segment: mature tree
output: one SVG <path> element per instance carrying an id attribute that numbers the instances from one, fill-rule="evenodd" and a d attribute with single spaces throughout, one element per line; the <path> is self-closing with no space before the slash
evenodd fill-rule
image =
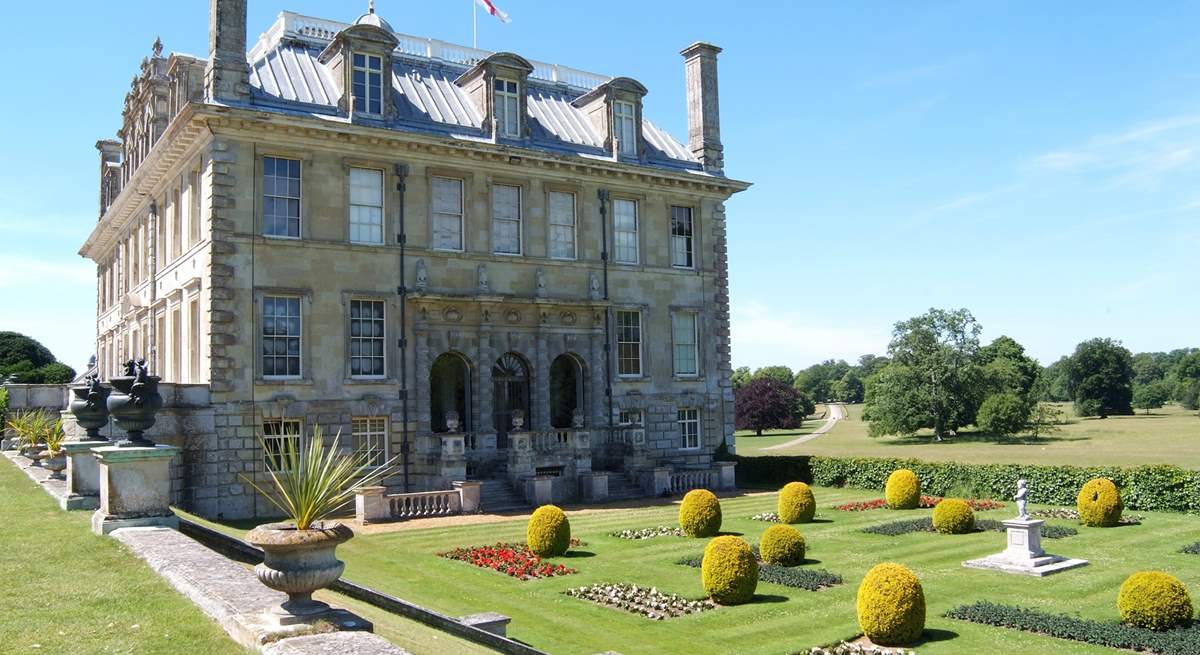
<path id="1" fill-rule="evenodd" d="M 811 366 L 798 372 L 795 379 L 795 386 L 819 403 L 828 400 L 842 400 L 835 395 L 834 384 L 840 380 L 851 368 L 849 364 L 843 360 L 834 360 L 830 359 Z"/>
<path id="2" fill-rule="evenodd" d="M 1001 336 L 979 350 L 979 363 L 984 367 L 985 377 L 992 393 L 1011 392 L 1025 400 L 1029 399 L 1037 383 L 1041 369 L 1037 361 L 1027 356 L 1024 347 L 1008 336 Z"/>
<path id="3" fill-rule="evenodd" d="M 884 366 L 890 362 L 889 358 L 872 354 L 865 354 L 860 357 L 857 366 L 859 376 L 864 380 L 874 374 Z"/>
<path id="4" fill-rule="evenodd" d="M 1200 350 L 1190 349 L 1179 349 L 1168 354 L 1169 358 L 1175 356 L 1170 364 L 1170 372 L 1168 379 L 1172 392 L 1172 397 L 1180 403 L 1185 409 L 1194 410 L 1200 406 Z"/>
<path id="5" fill-rule="evenodd" d="M 1167 355 L 1166 353 L 1136 353 L 1132 358 L 1133 376 L 1133 385 L 1144 385 L 1163 380 L 1169 370 L 1164 365 Z"/>
<path id="6" fill-rule="evenodd" d="M 1032 408 L 1027 399 L 1012 391 L 1003 391 L 989 396 L 983 401 L 977 413 L 976 424 L 982 431 L 995 435 L 1016 435 L 1028 426 Z"/>
<path id="7" fill-rule="evenodd" d="M 56 361 L 52 353 L 40 343 L 30 337 L 14 332 L 0 332 L 0 380 L 12 380 L 27 384 L 63 384 L 71 381 L 75 375 L 74 370 L 67 366 Z"/>
<path id="8" fill-rule="evenodd" d="M 755 379 L 765 377 L 769 377 L 788 385 L 792 385 L 794 380 L 794 375 L 789 367 L 781 365 L 761 367 L 755 371 L 752 377 Z"/>
<path id="9" fill-rule="evenodd" d="M 1068 373 L 1070 360 L 1070 356 L 1064 356 L 1041 371 L 1042 384 L 1039 400 L 1055 402 L 1070 402 L 1072 398 L 1069 390 Z"/>
<path id="10" fill-rule="evenodd" d="M 865 391 L 863 379 L 860 375 L 858 368 L 851 367 L 839 380 L 832 383 L 831 388 L 831 398 L 838 401 L 849 403 L 862 403 Z"/>
<path id="11" fill-rule="evenodd" d="M 1127 415 L 1133 413 L 1131 405 L 1133 369 L 1131 352 L 1117 341 L 1106 338 L 1095 338 L 1078 345 L 1070 360 L 1068 370 L 1068 386 L 1076 406 L 1076 413 L 1082 416 L 1098 416 L 1105 418 L 1110 415 Z"/>
<path id="12" fill-rule="evenodd" d="M 749 367 L 743 366 L 733 370 L 731 377 L 732 386 L 736 390 L 745 386 L 753 378 Z"/>
<path id="13" fill-rule="evenodd" d="M 1170 389 L 1164 381 L 1159 380 L 1143 384 L 1134 384 L 1132 395 L 1132 406 L 1137 409 L 1144 409 L 1148 415 L 1151 409 L 1161 408 L 1170 398 Z"/>
<path id="14" fill-rule="evenodd" d="M 799 427 L 805 415 L 804 409 L 801 405 L 800 393 L 792 386 L 769 376 L 757 377 L 743 387 L 735 391 L 735 416 L 736 428 L 740 430 L 754 430 L 760 437 L 764 429 L 789 429 Z"/>
<path id="15" fill-rule="evenodd" d="M 921 428 L 932 428 L 938 441 L 948 433 L 973 422 L 983 394 L 982 373 L 978 363 L 980 326 L 967 309 L 951 310 L 931 309 L 925 314 L 896 324 L 889 348 L 891 362 L 872 379 L 866 394 L 866 416 L 871 422 L 871 435 L 892 434 L 910 434 Z"/>

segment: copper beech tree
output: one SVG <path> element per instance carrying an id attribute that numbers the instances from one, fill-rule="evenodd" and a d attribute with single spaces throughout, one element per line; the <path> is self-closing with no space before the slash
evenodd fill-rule
<path id="1" fill-rule="evenodd" d="M 794 429 L 800 426 L 805 415 L 811 411 L 811 402 L 800 392 L 792 386 L 774 378 L 764 376 L 753 380 L 735 391 L 736 428 L 740 430 L 754 430 L 758 436 L 766 429 Z"/>

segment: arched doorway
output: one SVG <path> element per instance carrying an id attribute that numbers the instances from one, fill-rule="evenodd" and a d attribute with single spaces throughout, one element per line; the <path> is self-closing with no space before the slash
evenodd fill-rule
<path id="1" fill-rule="evenodd" d="M 472 430 L 470 404 L 470 367 L 465 358 L 456 353 L 447 352 L 439 356 L 432 365 L 430 376 L 430 394 L 431 428 L 434 432 L 447 432 L 446 415 L 450 410 L 458 413 L 460 424 L 459 431 L 468 432 Z"/>
<path id="2" fill-rule="evenodd" d="M 526 430 L 530 428 L 530 382 L 529 367 L 523 358 L 514 353 L 506 353 L 498 359 L 493 367 L 492 373 L 494 396 L 493 426 L 497 435 L 497 449 L 506 449 L 508 445 L 508 435 L 512 428 L 513 413 L 518 410 L 524 414 Z"/>
<path id="3" fill-rule="evenodd" d="M 550 386 L 549 393 L 551 426 L 555 428 L 567 428 L 572 426 L 574 411 L 584 407 L 584 378 L 582 365 L 579 359 L 572 355 L 564 353 L 555 358 L 550 368 Z"/>

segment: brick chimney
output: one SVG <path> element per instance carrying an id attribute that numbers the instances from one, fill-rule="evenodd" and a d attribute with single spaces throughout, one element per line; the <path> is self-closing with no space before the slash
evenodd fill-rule
<path id="1" fill-rule="evenodd" d="M 720 140 L 720 128 L 717 65 L 717 56 L 721 51 L 720 47 L 704 42 L 696 42 L 680 52 L 685 59 L 685 66 L 689 135 L 689 148 L 702 164 L 705 170 L 718 173 L 723 172 L 723 147 Z"/>
<path id="2" fill-rule="evenodd" d="M 210 0 L 209 50 L 207 67 L 205 71 L 205 99 L 210 102 L 249 102 L 250 92 L 248 78 L 249 69 L 246 57 L 247 24 L 247 0 Z"/>

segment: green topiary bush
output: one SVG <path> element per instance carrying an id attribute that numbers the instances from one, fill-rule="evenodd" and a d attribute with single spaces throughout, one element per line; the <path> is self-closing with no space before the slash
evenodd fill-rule
<path id="1" fill-rule="evenodd" d="M 895 510 L 918 508 L 921 492 L 920 480 L 912 470 L 906 469 L 900 469 L 891 473 L 887 480 L 885 487 L 885 497 L 888 507 Z"/>
<path id="2" fill-rule="evenodd" d="M 975 519 L 973 511 L 968 503 L 959 499 L 944 499 L 935 505 L 932 516 L 932 524 L 935 531 L 944 534 L 963 534 L 973 531 L 975 526 Z"/>
<path id="3" fill-rule="evenodd" d="M 1096 478 L 1085 483 L 1079 492 L 1077 499 L 1077 507 L 1080 517 L 1080 523 L 1090 527 L 1112 527 L 1118 525 L 1123 508 L 1119 490 L 1111 480 L 1104 478 Z"/>
<path id="4" fill-rule="evenodd" d="M 807 543 L 799 531 L 789 525 L 774 525 L 765 530 L 760 540 L 759 553 L 764 562 L 786 566 L 794 566 L 804 563 Z"/>
<path id="5" fill-rule="evenodd" d="M 1166 573 L 1154 571 L 1145 571 L 1135 573 L 1128 577 L 1119 590 L 1117 604 L 1121 617 L 1124 622 L 1134 626 L 1156 630 L 1166 630 L 1189 622 L 1193 616 L 1194 608 L 1187 590 L 1179 579 Z"/>
<path id="6" fill-rule="evenodd" d="M 758 581 L 758 563 L 748 543 L 739 537 L 729 536 L 715 537 L 706 547 L 701 565 L 702 582 L 705 593 L 716 603 L 724 605 L 735 605 L 747 602 L 753 597 Z"/>
<path id="7" fill-rule="evenodd" d="M 537 555 L 544 557 L 551 557 L 563 555 L 568 550 L 571 536 L 570 525 L 565 513 L 555 505 L 542 505 L 532 514 L 527 525 L 527 543 L 531 551 Z"/>
<path id="8" fill-rule="evenodd" d="M 779 494 L 777 512 L 781 522 L 788 524 L 811 522 L 815 516 L 816 508 L 816 502 L 811 488 L 804 482 L 790 482 L 781 489 Z"/>
<path id="9" fill-rule="evenodd" d="M 689 492 L 685 495 L 679 510 L 679 521 L 681 527 L 688 536 L 699 537 L 710 537 L 716 535 L 720 530 L 722 519 L 720 503 L 716 496 L 710 491 L 703 489 L 697 489 Z"/>
<path id="10" fill-rule="evenodd" d="M 857 612 L 860 629 L 874 643 L 887 646 L 911 644 L 919 640 L 924 628 L 926 613 L 925 599 L 920 581 L 912 571 L 903 565 L 892 563 L 882 563 L 869 570 L 859 588 L 857 598 Z"/>

